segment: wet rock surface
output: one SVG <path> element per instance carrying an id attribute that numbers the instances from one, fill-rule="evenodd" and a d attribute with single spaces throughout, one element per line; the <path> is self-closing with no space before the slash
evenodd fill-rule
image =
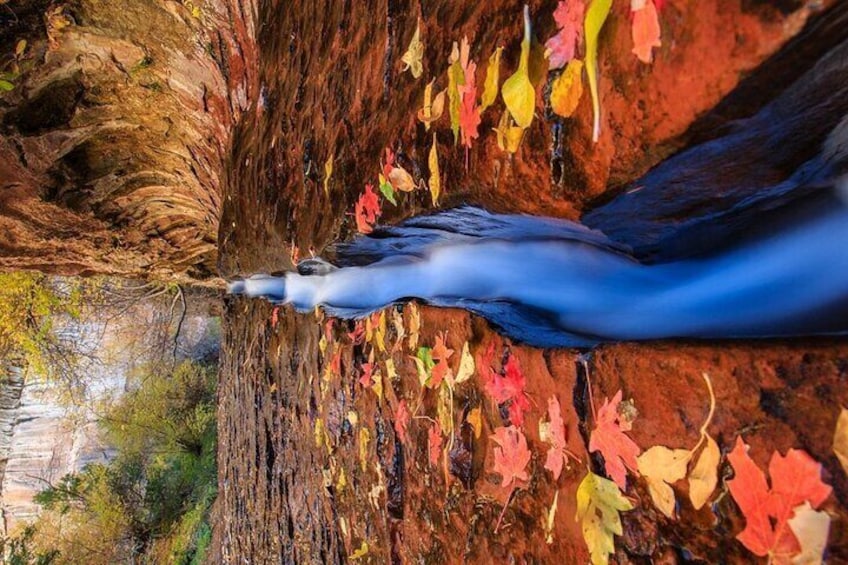
<path id="1" fill-rule="evenodd" d="M 718 405 L 710 430 L 725 454 L 740 434 L 751 446 L 751 455 L 763 469 L 773 451 L 800 447 L 824 464 L 823 478 L 835 488 L 824 507 L 833 517 L 828 557 L 835 563 L 847 560 L 846 478 L 829 448 L 836 418 L 846 399 L 848 345 L 836 340 L 624 344 L 601 347 L 584 360 L 576 350 L 540 351 L 507 342 L 483 321 L 460 311 L 425 309 L 419 344 L 432 346 L 438 332 L 446 332 L 448 346 L 459 352 L 466 340 L 475 354 L 494 344 L 497 351 L 515 353 L 525 374 L 531 407 L 523 427 L 531 446 L 530 479 L 511 498 L 493 468 L 492 430 L 504 424 L 504 414 L 487 399 L 477 376 L 457 387 L 454 398 L 455 434 L 446 461 L 434 465 L 429 462 L 428 433 L 438 410 L 439 394 L 421 389 L 408 346 L 373 354 L 383 376 L 384 399 L 358 382 L 374 348 L 351 343 L 352 322 L 333 322 L 241 298 L 228 300 L 219 393 L 219 484 L 213 562 L 320 563 L 360 559 L 373 562 L 588 562 L 588 555 L 575 515 L 575 490 L 586 469 L 573 463 L 555 483 L 543 468 L 546 445 L 539 440 L 538 423 L 552 394 L 562 403 L 569 447 L 599 474 L 601 461 L 587 454 L 587 432 L 591 425 L 590 394 L 597 406 L 621 388 L 638 411 L 631 435 L 640 446 L 693 447 L 709 405 L 702 374 L 711 375 Z M 353 3 L 299 9 L 271 0 L 258 5 L 258 71 L 249 87 L 257 95 L 234 130 L 219 240 L 224 275 L 291 268 L 291 255 L 304 256 L 354 234 L 351 211 L 364 183 L 376 180 L 382 148 L 391 146 L 416 179 L 424 177 L 426 151 L 432 139 L 413 118 L 428 76 L 443 77 L 451 41 L 468 33 L 474 59 L 484 61 L 496 44 L 505 44 L 503 74 L 514 67 L 520 27 L 520 5 L 361 5 Z M 711 138 L 732 119 L 750 116 L 792 81 L 781 73 L 782 86 L 755 88 L 708 113 L 740 80 L 795 34 L 822 3 L 702 2 L 693 7 L 669 2 L 663 14 L 664 45 L 649 68 L 632 58 L 626 9 L 617 5 L 604 33 L 601 61 L 604 132 L 599 145 L 590 144 L 591 108 L 584 99 L 573 122 L 536 118 L 519 153 L 512 159 L 498 152 L 493 135 L 483 135 L 471 152 L 467 172 L 464 150 L 447 150 L 440 157 L 446 181 L 445 206 L 469 201 L 497 211 L 517 211 L 574 218 L 596 201 L 607 199 L 687 143 Z M 624 536 L 615 539 L 617 563 L 744 563 L 757 561 L 734 538 L 745 522 L 721 481 L 710 505 L 696 512 L 686 501 L 685 484 L 677 485 L 679 519 L 670 521 L 652 507 L 644 480 L 631 478 L 627 493 L 637 508 L 624 514 Z M 426 50 L 422 80 L 400 72 L 400 61 L 420 13 Z M 408 195 L 396 209 L 385 204 L 382 221 L 390 223 L 431 208 L 424 191 Z M 552 32 L 552 3 L 533 3 L 535 33 L 543 39 Z M 395 432 L 395 412 L 403 399 L 414 413 L 406 443 Z M 560 497 L 550 545 L 546 543 L 544 520 L 556 492 Z M 460 422 L 474 408 L 482 409 L 481 437 Z M 323 164 L 332 153 L 336 167 L 327 195 L 323 189 Z M 445 124 L 436 130 L 441 147 L 452 147 Z M 498 114 L 484 114 L 482 132 L 495 125 Z M 723 460 L 720 474 L 727 479 L 733 472 Z M 505 504 L 504 523 L 496 534 L 495 525 Z M 385 341 L 392 345 L 398 333 L 389 328 Z M 387 358 L 399 376 L 391 379 Z"/>

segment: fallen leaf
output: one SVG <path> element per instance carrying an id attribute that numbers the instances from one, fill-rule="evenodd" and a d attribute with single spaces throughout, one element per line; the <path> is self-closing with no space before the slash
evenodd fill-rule
<path id="1" fill-rule="evenodd" d="M 528 73 L 531 35 L 531 26 L 529 12 L 529 5 L 524 6 L 524 38 L 522 42 L 519 66 L 515 73 L 504 82 L 501 90 L 501 94 L 507 108 L 518 126 L 525 129 L 529 127 L 533 119 L 535 108 L 535 90 L 530 81 Z"/>
<path id="2" fill-rule="evenodd" d="M 20 58 L 24 53 L 27 47 L 27 42 L 25 39 L 21 39 L 16 43 L 15 52 L 15 57 Z"/>
<path id="3" fill-rule="evenodd" d="M 621 420 L 618 411 L 622 396 L 622 392 L 620 389 L 614 396 L 612 400 L 607 399 L 597 413 L 595 428 L 590 434 L 589 452 L 599 451 L 604 457 L 606 472 L 623 491 L 626 487 L 626 469 L 637 472 L 638 468 L 637 458 L 641 451 L 632 439 L 623 432 L 629 430 L 629 424 Z"/>
<path id="4" fill-rule="evenodd" d="M 651 497 L 656 507 L 668 518 L 673 518 L 675 505 L 674 491 L 670 485 L 686 477 L 687 467 L 691 457 L 691 451 L 684 449 L 673 449 L 663 446 L 653 446 L 640 455 L 637 459 L 639 473 L 646 479 Z"/>
<path id="5" fill-rule="evenodd" d="M 833 452 L 837 457 L 845 473 L 848 474 L 848 410 L 843 408 L 838 418 L 833 440 Z"/>
<path id="6" fill-rule="evenodd" d="M 425 126 L 425 130 L 429 130 L 431 124 L 440 119 L 444 112 L 445 98 L 447 89 L 441 91 L 436 94 L 435 99 L 432 99 L 432 90 L 434 86 L 435 78 L 425 87 L 424 100 L 424 105 L 418 112 L 417 117 Z"/>
<path id="7" fill-rule="evenodd" d="M 832 489 L 821 481 L 821 466 L 802 450 L 790 449 L 784 457 L 776 452 L 772 455 L 769 466 L 769 473 L 772 485 L 770 489 L 764 474 L 748 455 L 746 443 L 738 436 L 735 448 L 727 455 L 735 474 L 734 478 L 727 482 L 728 489 L 745 517 L 746 522 L 745 529 L 735 537 L 755 555 L 766 556 L 781 562 L 786 562 L 801 551 L 799 541 L 787 526 L 787 521 L 793 517 L 794 509 L 805 501 L 810 503 L 812 508 L 817 509 L 831 493 Z"/>
<path id="8" fill-rule="evenodd" d="M 546 514 L 545 523 L 545 534 L 546 544 L 551 545 L 553 542 L 553 530 L 556 512 L 558 507 L 558 491 L 557 491 L 550 507 Z"/>
<path id="9" fill-rule="evenodd" d="M 632 52 L 644 63 L 652 63 L 652 47 L 661 47 L 661 41 L 660 39 L 661 31 L 658 19 L 657 9 L 653 0 L 642 0 L 637 5 L 641 5 L 641 8 L 633 8 L 634 3 L 631 4 L 632 16 L 632 36 L 634 47 Z"/>
<path id="10" fill-rule="evenodd" d="M 381 213 L 378 197 L 373 190 L 373 184 L 366 184 L 364 193 L 360 196 L 355 206 L 355 216 L 357 227 L 359 232 L 364 234 L 371 233 L 376 222 Z"/>
<path id="11" fill-rule="evenodd" d="M 335 488 L 338 493 L 342 492 L 346 488 L 347 484 L 346 474 L 344 468 L 340 468 L 340 469 L 338 478 L 336 484 Z"/>
<path id="12" fill-rule="evenodd" d="M 600 104 L 598 88 L 598 37 L 610 11 L 612 0 L 591 0 L 586 16 L 584 25 L 586 46 L 585 62 L 592 99 L 594 119 L 593 130 L 593 142 L 597 142 L 600 134 Z"/>
<path id="13" fill-rule="evenodd" d="M 508 111 L 504 111 L 497 127 L 492 129 L 495 131 L 499 148 L 512 154 L 518 150 L 524 133 L 524 129 L 513 125 L 513 121 Z"/>
<path id="14" fill-rule="evenodd" d="M 277 306 L 273 308 L 271 316 L 271 324 L 272 328 L 276 328 L 278 324 L 279 320 L 279 306 Z"/>
<path id="15" fill-rule="evenodd" d="M 455 143 L 459 138 L 460 124 L 459 120 L 460 116 L 460 108 L 462 96 L 459 87 L 464 84 L 464 72 L 460 61 L 461 57 L 460 49 L 457 43 L 453 42 L 452 50 L 449 58 L 448 79 L 448 87 L 449 111 L 451 123 L 451 128 L 454 135 Z M 467 38 L 463 38 L 463 50 L 467 52 L 468 48 Z"/>
<path id="16" fill-rule="evenodd" d="M 461 102 L 459 119 L 462 143 L 468 148 L 470 148 L 473 140 L 479 137 L 478 128 L 481 122 L 480 112 L 476 104 L 476 65 L 472 60 L 464 69 L 464 84 L 458 87 L 461 95 Z"/>
<path id="17" fill-rule="evenodd" d="M 434 131 L 433 137 L 433 141 L 428 158 L 428 163 L 430 171 L 429 186 L 433 206 L 437 205 L 441 190 L 441 185 L 437 147 L 437 139 Z"/>
<path id="18" fill-rule="evenodd" d="M 489 59 L 484 84 L 484 88 L 478 113 L 482 114 L 484 110 L 494 103 L 497 97 L 498 91 L 500 61 L 503 47 L 497 47 Z"/>
<path id="19" fill-rule="evenodd" d="M 359 345 L 363 342 L 365 335 L 365 331 L 364 326 L 362 320 L 356 320 L 353 331 L 347 334 L 353 345 Z"/>
<path id="20" fill-rule="evenodd" d="M 441 428 L 438 422 L 434 422 L 428 433 L 428 446 L 429 460 L 432 466 L 438 465 L 441 456 L 442 446 L 442 433 Z"/>
<path id="21" fill-rule="evenodd" d="M 333 173 L 334 161 L 334 157 L 331 153 L 330 155 L 325 163 L 324 170 L 325 168 L 324 184 L 323 182 L 324 190 L 325 194 L 329 195 L 329 183 Z"/>
<path id="22" fill-rule="evenodd" d="M 397 204 L 395 193 L 393 186 L 391 185 L 383 174 L 379 174 L 378 178 L 379 180 L 379 189 L 381 193 L 391 204 L 396 206 Z"/>
<path id="23" fill-rule="evenodd" d="M 394 417 L 394 428 L 398 436 L 402 443 L 409 443 L 408 427 L 411 417 L 406 400 L 402 399 L 397 406 Z"/>
<path id="24" fill-rule="evenodd" d="M 592 565 L 607 565 L 609 561 L 609 555 L 615 552 L 614 536 L 623 534 L 620 512 L 631 510 L 633 506 L 628 499 L 624 497 L 615 483 L 589 471 L 579 486 L 577 492 L 577 507 L 576 520 L 582 522 L 582 533 L 590 553 Z"/>
<path id="25" fill-rule="evenodd" d="M 394 189 L 404 192 L 410 192 L 415 190 L 416 186 L 410 173 L 401 167 L 393 167 L 387 179 Z"/>
<path id="26" fill-rule="evenodd" d="M 792 558 L 791 565 L 820 565 L 823 561 L 823 555 L 827 544 L 831 519 L 827 512 L 814 510 L 807 501 L 794 509 L 794 516 L 788 520 L 788 525 L 799 542 L 801 549 L 800 553 Z"/>
<path id="27" fill-rule="evenodd" d="M 369 546 L 367 541 L 363 540 L 359 548 L 352 554 L 349 557 L 350 560 L 356 560 L 361 559 L 366 556 L 369 552 Z"/>
<path id="28" fill-rule="evenodd" d="M 385 338 L 387 331 L 387 324 L 385 310 L 382 310 L 378 313 L 374 313 L 372 316 L 372 322 L 374 330 L 372 342 L 379 352 L 386 353 Z"/>
<path id="29" fill-rule="evenodd" d="M 498 405 L 510 402 L 508 409 L 511 424 L 522 426 L 524 419 L 524 414 L 530 407 L 529 400 L 524 392 L 526 381 L 518 360 L 511 352 L 504 366 L 504 375 L 500 376 L 496 373 L 491 373 L 492 379 L 484 384 L 486 391 Z"/>
<path id="30" fill-rule="evenodd" d="M 470 353 L 468 342 L 465 342 L 460 357 L 460 363 L 454 382 L 456 384 L 460 384 L 468 380 L 475 373 L 475 365 L 473 356 Z"/>
<path id="31" fill-rule="evenodd" d="M 369 458 L 369 452 L 368 448 L 371 438 L 370 431 L 364 426 L 359 429 L 359 451 L 360 465 L 362 472 L 366 472 Z"/>
<path id="32" fill-rule="evenodd" d="M 555 481 L 559 478 L 565 462 L 568 456 L 573 456 L 567 448 L 565 425 L 561 413 L 561 406 L 559 401 L 556 396 L 551 396 L 548 400 L 548 422 L 539 421 L 539 432 L 540 440 L 550 445 L 547 455 L 544 467 L 551 472 Z"/>
<path id="33" fill-rule="evenodd" d="M 409 312 L 409 332 L 408 346 L 410 350 L 414 350 L 418 345 L 421 320 L 420 317 L 420 311 L 416 303 L 412 302 L 408 304 Z"/>
<path id="34" fill-rule="evenodd" d="M 706 436 L 706 442 L 694 466 L 688 475 L 689 489 L 689 496 L 694 508 L 700 510 L 715 490 L 718 479 L 718 467 L 721 455 L 717 444 L 710 436 Z"/>
<path id="35" fill-rule="evenodd" d="M 386 369 L 386 376 L 390 381 L 398 379 L 398 377 L 393 359 L 387 358 L 384 362 Z"/>
<path id="36" fill-rule="evenodd" d="M 494 449 L 494 472 L 502 476 L 501 487 L 511 486 L 515 481 L 528 481 L 529 477 L 526 471 L 526 467 L 532 455 L 528 448 L 526 438 L 523 433 L 518 427 L 512 425 L 508 427 L 498 427 L 490 438 L 498 445 Z"/>
<path id="37" fill-rule="evenodd" d="M 427 347 L 420 347 L 415 357 L 413 357 L 418 372 L 419 382 L 422 387 L 427 386 L 431 379 L 432 370 L 435 364 L 432 358 L 431 349 Z"/>
<path id="38" fill-rule="evenodd" d="M 482 412 L 479 406 L 475 408 L 471 409 L 466 417 L 466 421 L 471 425 L 474 431 L 475 438 L 479 439 L 481 435 L 482 431 Z"/>
<path id="39" fill-rule="evenodd" d="M 404 54 L 401 59 L 404 64 L 403 71 L 409 70 L 415 79 L 419 78 L 423 72 L 422 58 L 423 60 L 424 47 L 423 43 L 420 39 L 420 20 L 413 35 L 407 50 Z"/>
<path id="40" fill-rule="evenodd" d="M 574 59 L 568 63 L 564 72 L 554 80 L 550 96 L 551 107 L 555 113 L 563 117 L 571 117 L 577 108 L 583 93 L 582 75 L 583 65 L 582 61 Z"/>
<path id="41" fill-rule="evenodd" d="M 446 347 L 445 342 L 445 333 L 436 335 L 436 343 L 430 352 L 433 359 L 439 361 L 432 367 L 431 378 L 428 384 L 431 388 L 436 388 L 441 384 L 442 380 L 449 376 L 451 370 L 447 360 L 453 355 L 454 351 Z"/>
<path id="42" fill-rule="evenodd" d="M 362 363 L 361 368 L 362 374 L 359 381 L 363 387 L 369 388 L 373 385 L 372 379 L 373 365 L 370 363 Z"/>
<path id="43" fill-rule="evenodd" d="M 559 30 L 557 34 L 549 39 L 545 44 L 546 49 L 545 55 L 549 60 L 549 69 L 560 69 L 575 57 L 577 46 L 582 38 L 583 28 L 583 18 L 586 4 L 581 0 L 567 0 L 559 2 L 553 16 Z"/>

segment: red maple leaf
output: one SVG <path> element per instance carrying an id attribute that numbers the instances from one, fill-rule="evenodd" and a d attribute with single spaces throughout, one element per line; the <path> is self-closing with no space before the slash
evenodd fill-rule
<path id="1" fill-rule="evenodd" d="M 491 367 L 494 361 L 495 351 L 495 343 L 491 342 L 484 352 L 476 354 L 476 368 L 484 387 L 487 391 L 492 384 L 496 376 L 496 371 Z"/>
<path id="2" fill-rule="evenodd" d="M 355 206 L 355 216 L 358 232 L 367 234 L 373 231 L 373 227 L 381 213 L 378 196 L 374 192 L 373 184 L 367 183 L 363 193 L 359 198 Z"/>
<path id="3" fill-rule="evenodd" d="M 653 0 L 645 0 L 640 8 L 631 12 L 632 16 L 631 32 L 634 45 L 632 52 L 644 63 L 650 63 L 652 60 L 652 48 L 661 46 L 661 30 L 658 18 L 657 7 Z"/>
<path id="4" fill-rule="evenodd" d="M 359 381 L 361 385 L 367 388 L 371 387 L 373 383 L 372 382 L 373 364 L 369 363 L 364 363 L 361 365 L 362 375 Z"/>
<path id="5" fill-rule="evenodd" d="M 557 69 L 562 67 L 575 57 L 576 47 L 580 42 L 583 31 L 583 19 L 585 7 L 583 0 L 560 1 L 553 15 L 557 25 L 559 32 L 545 43 L 548 52 L 549 64 L 549 69 Z"/>
<path id="6" fill-rule="evenodd" d="M 622 490 L 626 490 L 626 469 L 630 469 L 633 473 L 638 473 L 637 457 L 641 452 L 639 446 L 628 436 L 624 432 L 630 429 L 629 424 L 621 420 L 617 409 L 622 399 L 622 391 L 618 390 L 611 402 L 608 398 L 597 412 L 596 425 L 590 436 L 589 448 L 590 452 L 600 451 L 604 458 L 606 472 L 610 477 Z"/>
<path id="7" fill-rule="evenodd" d="M 358 345 L 362 343 L 364 339 L 365 332 L 364 327 L 362 320 L 357 320 L 354 327 L 353 331 L 347 334 L 350 339 L 354 345 Z"/>
<path id="8" fill-rule="evenodd" d="M 341 372 L 341 351 L 336 351 L 333 356 L 330 363 L 330 370 L 332 374 L 336 376 L 340 376 Z"/>
<path id="9" fill-rule="evenodd" d="M 442 436 L 440 424 L 438 422 L 434 422 L 428 433 L 428 444 L 429 460 L 432 465 L 437 465 L 441 456 L 442 446 Z"/>
<path id="10" fill-rule="evenodd" d="M 394 428 L 402 443 L 408 443 L 409 439 L 408 432 L 408 427 L 411 417 L 406 400 L 402 399 L 396 408 L 394 420 Z"/>
<path id="11" fill-rule="evenodd" d="M 502 479 L 501 486 L 506 487 L 517 481 L 528 481 L 529 477 L 526 471 L 526 467 L 530 460 L 531 456 L 524 433 L 517 427 L 512 425 L 508 427 L 500 427 L 495 429 L 491 439 L 499 445 L 494 448 L 494 464 L 493 471 L 501 475 Z"/>
<path id="12" fill-rule="evenodd" d="M 436 336 L 436 345 L 432 348 L 431 353 L 432 358 L 438 360 L 438 363 L 433 367 L 430 380 L 428 384 L 431 388 L 437 388 L 450 370 L 448 363 L 448 359 L 453 355 L 454 350 L 447 348 L 444 341 L 445 335 L 441 334 Z"/>
<path id="13" fill-rule="evenodd" d="M 382 167 L 383 175 L 387 180 L 389 177 L 391 172 L 394 167 L 395 160 L 395 156 L 392 150 L 388 146 L 385 149 L 385 161 Z"/>
<path id="14" fill-rule="evenodd" d="M 523 424 L 525 412 L 531 407 L 525 392 L 526 381 L 517 358 L 511 352 L 504 367 L 504 376 L 492 372 L 491 379 L 484 383 L 486 392 L 492 397 L 497 404 L 501 404 L 511 401 L 508 410 L 511 423 L 519 426 Z"/>
<path id="15" fill-rule="evenodd" d="M 736 538 L 753 553 L 759 556 L 770 556 L 772 562 L 789 563 L 792 557 L 802 550 L 788 523 L 794 514 L 794 508 L 808 501 L 813 508 L 818 508 L 831 493 L 832 488 L 821 481 L 821 464 L 812 459 L 807 453 L 801 450 L 790 449 L 784 457 L 774 451 L 769 464 L 770 490 L 763 473 L 748 455 L 746 445 L 739 436 L 736 445 L 727 457 L 734 470 L 735 478 L 727 482 L 730 492 L 746 519 L 746 527 Z"/>
<path id="16" fill-rule="evenodd" d="M 461 98 L 459 121 L 461 132 L 462 142 L 467 148 L 471 148 L 472 140 L 479 137 L 478 128 L 481 122 L 479 107 L 476 106 L 476 63 L 470 61 L 464 70 L 465 80 L 465 84 L 458 88 Z"/>

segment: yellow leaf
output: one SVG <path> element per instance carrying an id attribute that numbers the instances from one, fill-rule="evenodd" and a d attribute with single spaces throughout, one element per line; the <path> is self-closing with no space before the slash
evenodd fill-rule
<path id="1" fill-rule="evenodd" d="M 453 42 L 451 54 L 449 58 L 448 79 L 448 87 L 449 111 L 451 123 L 451 128 L 454 135 L 455 142 L 458 140 L 460 127 L 459 120 L 461 97 L 458 87 L 464 85 L 464 72 L 460 62 L 460 51 L 457 42 Z"/>
<path id="2" fill-rule="evenodd" d="M 494 102 L 498 93 L 499 73 L 500 61 L 503 47 L 497 47 L 495 51 L 489 58 L 483 92 L 481 100 L 481 104 L 479 110 L 480 114 Z"/>
<path id="3" fill-rule="evenodd" d="M 838 418 L 833 441 L 833 450 L 839 461 L 845 473 L 848 474 L 848 410 L 843 408 Z"/>
<path id="4" fill-rule="evenodd" d="M 433 142 L 429 153 L 428 162 L 430 170 L 429 186 L 431 194 L 432 204 L 436 207 L 440 195 L 441 187 L 436 135 L 434 131 L 433 138 Z"/>
<path id="5" fill-rule="evenodd" d="M 427 371 L 425 366 L 423 360 L 416 356 L 409 356 L 415 363 L 418 375 L 420 387 L 424 387 L 430 376 Z"/>
<path id="6" fill-rule="evenodd" d="M 393 359 L 389 358 L 385 360 L 386 374 L 387 377 L 390 381 L 398 379 L 398 375 L 396 369 Z"/>
<path id="7" fill-rule="evenodd" d="M 815 511 L 807 501 L 794 509 L 794 516 L 788 520 L 788 524 L 801 546 L 801 552 L 790 560 L 793 565 L 819 565 L 823 563 L 823 556 L 827 543 L 831 518 L 825 511 Z"/>
<path id="8" fill-rule="evenodd" d="M 518 150 L 523 137 L 524 129 L 520 127 L 512 125 L 512 119 L 506 110 L 502 115 L 498 127 L 493 129 L 496 133 L 498 146 L 502 150 L 507 151 L 512 154 Z"/>
<path id="9" fill-rule="evenodd" d="M 384 392 L 383 385 L 382 376 L 379 370 L 380 369 L 376 369 L 372 375 L 372 384 L 371 389 L 378 397 L 381 402 L 383 401 L 384 397 Z"/>
<path id="10" fill-rule="evenodd" d="M 339 475 L 336 484 L 336 492 L 342 492 L 347 485 L 347 481 L 345 472 L 343 467 L 339 470 Z"/>
<path id="11" fill-rule="evenodd" d="M 453 429 L 453 410 L 452 397 L 449 388 L 446 383 L 439 387 L 439 396 L 437 406 L 437 418 L 442 431 L 448 436 Z"/>
<path id="12" fill-rule="evenodd" d="M 316 418 L 314 426 L 314 434 L 316 447 L 320 447 L 324 441 L 324 433 L 325 435 L 323 419 L 321 418 Z"/>
<path id="13" fill-rule="evenodd" d="M 396 336 L 396 341 L 393 350 L 397 349 L 402 345 L 402 341 L 406 334 L 403 321 L 403 317 L 401 313 L 396 309 L 392 307 L 392 324 L 395 330 Z"/>
<path id="14" fill-rule="evenodd" d="M 582 76 L 583 62 L 573 58 L 567 65 L 565 69 L 553 83 L 550 98 L 551 106 L 554 112 L 563 117 L 571 117 L 576 109 L 578 105 L 583 92 Z"/>
<path id="15" fill-rule="evenodd" d="M 409 336 L 408 343 L 410 351 L 414 351 L 417 347 L 419 339 L 419 334 L 421 321 L 420 316 L 420 311 L 417 305 L 413 302 L 409 304 Z"/>
<path id="16" fill-rule="evenodd" d="M 356 560 L 361 559 L 366 556 L 369 552 L 369 547 L 367 541 L 362 541 L 360 547 L 352 554 L 349 557 L 350 560 Z"/>
<path id="17" fill-rule="evenodd" d="M 327 345 L 328 345 L 326 337 L 325 337 L 322 332 L 321 338 L 319 340 L 319 349 L 322 355 L 324 355 L 327 349 Z"/>
<path id="18" fill-rule="evenodd" d="M 558 490 L 555 495 L 551 506 L 547 513 L 545 521 L 545 532 L 546 544 L 551 545 L 553 542 L 553 531 L 554 521 L 558 505 Z"/>
<path id="19" fill-rule="evenodd" d="M 432 91 L 435 80 L 434 78 L 425 88 L 424 99 L 424 104 L 422 108 L 418 110 L 417 119 L 425 124 L 425 129 L 429 131 L 430 124 L 440 119 L 444 112 L 445 100 L 447 89 L 441 91 L 437 93 L 435 99 L 432 99 Z"/>
<path id="20" fill-rule="evenodd" d="M 691 451 L 683 449 L 673 449 L 663 446 L 654 446 L 641 454 L 637 459 L 639 472 L 646 479 L 651 497 L 656 507 L 669 518 L 673 518 L 675 505 L 674 492 L 670 485 L 686 476 L 688 463 L 691 458 Z"/>
<path id="21" fill-rule="evenodd" d="M 689 496 L 694 508 L 699 509 L 704 505 L 716 488 L 718 477 L 718 467 L 720 459 L 720 451 L 715 441 L 708 435 L 706 435 L 706 444 L 698 457 L 697 462 L 689 473 L 688 477 L 689 485 Z"/>
<path id="22" fill-rule="evenodd" d="M 368 448 L 371 437 L 369 429 L 364 426 L 360 428 L 359 435 L 359 455 L 361 469 L 364 473 L 367 469 L 368 459 Z"/>
<path id="23" fill-rule="evenodd" d="M 612 0 L 592 0 L 586 12 L 584 23 L 584 33 L 586 44 L 586 53 L 585 60 L 593 106 L 594 121 L 593 128 L 593 143 L 598 141 L 600 130 L 600 105 L 598 89 L 598 67 L 597 56 L 599 35 L 611 8 Z"/>
<path id="24" fill-rule="evenodd" d="M 380 352 L 386 353 L 385 340 L 387 329 L 386 314 L 384 309 L 380 314 L 377 326 L 374 332 L 374 343 Z"/>
<path id="25" fill-rule="evenodd" d="M 347 419 L 349 423 L 350 423 L 352 427 L 356 427 L 358 423 L 358 414 L 354 411 L 348 411 L 347 415 Z"/>
<path id="26" fill-rule="evenodd" d="M 524 13 L 525 36 L 521 46 L 521 52 L 518 70 L 504 82 L 501 93 L 507 108 L 518 126 L 525 129 L 531 125 L 533 119 L 535 107 L 535 90 L 530 81 L 528 72 L 530 51 L 531 31 L 529 12 L 529 6 L 525 5 Z"/>
<path id="27" fill-rule="evenodd" d="M 325 194 L 329 195 L 329 182 L 333 173 L 334 160 L 334 156 L 331 154 L 325 163 L 324 170 L 325 168 L 324 188 Z"/>
<path id="28" fill-rule="evenodd" d="M 15 49 L 15 57 L 20 58 L 24 53 L 26 49 L 27 45 L 27 40 L 22 39 L 17 42 Z"/>
<path id="29" fill-rule="evenodd" d="M 424 47 L 423 43 L 420 39 L 420 21 L 419 21 L 412 39 L 407 50 L 401 58 L 404 64 L 403 71 L 409 70 L 415 79 L 419 78 L 423 72 L 422 58 L 423 60 Z"/>
<path id="30" fill-rule="evenodd" d="M 466 417 L 466 421 L 471 425 L 474 431 L 475 438 L 479 439 L 481 435 L 482 431 L 482 413 L 480 407 L 475 408 L 471 409 Z"/>
<path id="31" fill-rule="evenodd" d="M 389 173 L 388 180 L 394 189 L 405 192 L 410 192 L 415 190 L 416 186 L 410 173 L 401 167 L 392 167 Z"/>
<path id="32" fill-rule="evenodd" d="M 577 509 L 576 520 L 582 521 L 582 532 L 590 553 L 592 565 L 607 565 L 609 561 L 609 555 L 615 552 L 614 535 L 622 535 L 623 530 L 619 512 L 633 509 L 629 500 L 624 497 L 616 484 L 612 481 L 588 471 L 577 490 Z"/>
<path id="33" fill-rule="evenodd" d="M 468 342 L 466 342 L 463 346 L 460 359 L 460 363 L 454 383 L 459 384 L 468 380 L 475 372 L 475 365 L 474 358 L 470 352 Z"/>

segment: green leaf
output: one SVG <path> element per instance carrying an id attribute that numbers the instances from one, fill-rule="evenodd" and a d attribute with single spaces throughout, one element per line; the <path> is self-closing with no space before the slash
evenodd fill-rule
<path id="1" fill-rule="evenodd" d="M 379 189 L 382 195 L 393 205 L 397 206 L 394 189 L 392 185 L 380 174 L 380 182 Z"/>
<path id="2" fill-rule="evenodd" d="M 529 6 L 525 5 L 524 12 L 525 35 L 521 47 L 521 52 L 518 70 L 506 80 L 502 88 L 501 93 L 507 108 L 518 126 L 525 129 L 531 125 L 533 119 L 535 107 L 535 91 L 528 75 L 531 34 L 531 27 L 529 13 Z"/>
<path id="3" fill-rule="evenodd" d="M 597 60 L 598 40 L 599 35 L 611 8 L 612 0 L 592 0 L 585 17 L 584 26 L 586 45 L 586 54 L 585 61 L 592 100 L 594 117 L 593 134 L 593 143 L 598 141 L 600 130 L 600 106 L 598 90 L 598 64 Z"/>
<path id="4" fill-rule="evenodd" d="M 1 79 L 0 80 L 0 90 L 8 92 L 8 91 L 12 91 L 15 87 L 16 86 L 12 83 L 8 81 Z"/>

